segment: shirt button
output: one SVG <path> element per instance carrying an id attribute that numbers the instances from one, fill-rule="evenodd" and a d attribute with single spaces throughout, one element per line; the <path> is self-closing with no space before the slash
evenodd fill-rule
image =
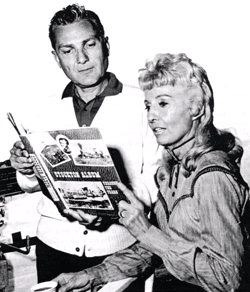
<path id="1" fill-rule="evenodd" d="M 79 252 L 80 250 L 80 248 L 78 247 L 76 247 L 76 251 Z"/>
<path id="2" fill-rule="evenodd" d="M 175 192 L 173 192 L 172 195 L 173 198 L 175 196 Z"/>
<path id="3" fill-rule="evenodd" d="M 88 233 L 88 231 L 86 230 L 82 233 L 85 235 L 89 234 Z"/>

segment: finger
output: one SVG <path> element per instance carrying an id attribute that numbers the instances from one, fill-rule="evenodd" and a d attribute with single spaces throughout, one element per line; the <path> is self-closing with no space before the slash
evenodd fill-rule
<path id="1" fill-rule="evenodd" d="M 33 160 L 32 162 L 31 158 L 23 157 L 18 157 L 15 159 L 13 159 L 13 161 L 23 166 L 21 167 L 23 168 L 29 168 L 33 166 Z"/>
<path id="2" fill-rule="evenodd" d="M 84 212 L 85 211 L 81 210 L 78 209 L 77 211 L 79 215 L 80 215 L 82 219 L 90 224 L 96 220 L 97 220 L 98 216 L 89 214 Z"/>
<path id="3" fill-rule="evenodd" d="M 99 226 L 102 219 L 103 218 L 99 217 L 85 213 L 84 211 L 80 210 L 65 209 L 64 212 L 65 215 L 70 216 L 77 220 L 81 224 L 86 226 L 88 225 L 95 224 L 97 227 L 98 225 Z M 96 224 L 97 223 L 97 225 Z"/>
<path id="4" fill-rule="evenodd" d="M 124 225 L 124 218 L 121 218 L 120 216 L 119 220 L 118 220 L 121 225 Z"/>
<path id="5" fill-rule="evenodd" d="M 66 285 L 70 278 L 74 276 L 74 274 L 72 273 L 63 273 L 59 275 L 55 278 L 51 280 L 57 282 L 59 288 L 60 287 L 61 287 L 65 285 Z M 58 287 L 58 290 L 56 291 L 60 291 L 60 290 Z"/>
<path id="6" fill-rule="evenodd" d="M 96 220 L 95 224 L 93 225 L 96 227 L 100 226 L 102 223 L 102 217 L 98 217 Z"/>
<path id="7" fill-rule="evenodd" d="M 129 212 L 125 209 L 119 209 L 118 216 L 119 214 L 120 219 L 124 219 L 128 214 Z"/>
<path id="8" fill-rule="evenodd" d="M 10 152 L 12 156 L 16 156 L 19 157 L 23 156 L 23 152 L 24 150 L 19 148 L 15 148 L 15 147 L 11 149 Z"/>
<path id="9" fill-rule="evenodd" d="M 21 156 L 29 158 L 30 161 L 32 161 L 28 152 L 26 151 L 28 150 L 23 149 L 25 150 L 22 150 Z"/>
<path id="10" fill-rule="evenodd" d="M 34 174 L 34 173 L 33 169 L 22 169 L 18 170 L 19 172 L 25 175 L 29 175 Z"/>
<path id="11" fill-rule="evenodd" d="M 90 282 L 89 277 L 85 275 L 86 276 L 80 277 L 73 277 L 64 285 L 59 289 L 59 292 L 74 291 L 86 291 L 90 286 Z"/>
<path id="12" fill-rule="evenodd" d="M 65 284 L 66 283 L 70 280 L 69 279 L 75 276 L 75 273 L 74 272 L 71 272 L 67 273 L 62 273 L 60 274 L 51 281 L 54 281 Z"/>
<path id="13" fill-rule="evenodd" d="M 120 201 L 118 205 L 119 213 L 118 213 L 121 218 L 128 218 L 129 215 L 133 215 L 137 213 L 138 209 L 139 210 L 144 212 L 144 205 L 140 202 L 139 201 L 135 204 L 127 204 L 126 202 L 122 201 Z"/>
<path id="14" fill-rule="evenodd" d="M 81 220 L 82 222 L 82 220 L 81 216 L 77 213 L 77 211 L 70 209 L 66 209 L 63 211 L 65 215 L 69 216 L 80 222 Z"/>
<path id="15" fill-rule="evenodd" d="M 121 201 L 118 203 L 118 207 L 120 212 L 123 210 L 127 210 L 131 204 L 127 203 L 127 202 L 122 200 L 123 201 Z"/>
<path id="16" fill-rule="evenodd" d="M 25 147 L 23 143 L 19 140 L 20 141 L 16 141 L 13 146 L 15 148 L 25 149 Z"/>
<path id="17" fill-rule="evenodd" d="M 132 191 L 127 188 L 124 184 L 120 183 L 118 183 L 117 186 L 123 193 L 132 204 L 137 204 L 138 201 L 139 203 L 139 201 Z"/>
<path id="18" fill-rule="evenodd" d="M 20 158 L 16 159 L 10 158 L 11 166 L 17 170 L 21 171 L 24 170 L 28 170 L 33 171 L 33 163 L 27 162 L 27 158 L 23 159 L 24 158 Z"/>
<path id="19" fill-rule="evenodd" d="M 66 284 L 68 280 L 67 281 L 67 277 L 64 273 L 62 274 L 61 274 L 55 278 L 53 279 L 52 280 L 52 281 L 57 282 L 59 286 L 62 286 Z"/>

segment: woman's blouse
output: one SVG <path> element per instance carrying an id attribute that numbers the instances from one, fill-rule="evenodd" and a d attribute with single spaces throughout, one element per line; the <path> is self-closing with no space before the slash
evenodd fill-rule
<path id="1" fill-rule="evenodd" d="M 130 249 L 123 250 L 106 259 L 102 265 L 86 270 L 91 275 L 95 275 L 100 283 L 138 275 L 151 268 L 153 264 L 151 255 L 156 254 L 162 259 L 167 270 L 178 279 L 200 286 L 207 291 L 236 291 L 243 280 L 243 275 L 244 259 L 246 251 L 244 244 L 246 240 L 245 226 L 243 220 L 248 208 L 249 195 L 247 186 L 242 179 L 236 165 L 232 164 L 226 154 L 220 151 L 215 151 L 203 155 L 199 162 L 197 169 L 188 177 L 183 176 L 178 163 L 173 168 L 170 176 L 163 166 L 157 172 L 157 180 L 159 187 L 158 199 L 154 209 L 159 228 L 152 225 L 147 232 L 140 236 L 139 242 Z"/>

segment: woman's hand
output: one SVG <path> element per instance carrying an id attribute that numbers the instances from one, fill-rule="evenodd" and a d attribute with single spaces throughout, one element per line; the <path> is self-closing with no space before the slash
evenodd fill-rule
<path id="1" fill-rule="evenodd" d="M 54 279 L 52 280 L 55 281 L 58 283 L 58 292 L 62 292 L 73 291 L 77 292 L 78 291 L 85 291 L 90 289 L 90 280 L 89 275 L 84 271 L 80 271 L 82 272 L 72 273 L 65 273 L 61 274 Z"/>
<path id="2" fill-rule="evenodd" d="M 150 224 L 144 211 L 144 206 L 141 202 L 135 195 L 133 192 L 128 189 L 121 183 L 119 183 L 118 186 L 119 188 L 124 194 L 131 203 L 130 204 L 124 201 L 120 201 L 119 204 L 119 215 L 120 217 L 119 222 L 125 226 L 133 236 L 137 238 L 144 233 L 146 233 L 149 228 L 150 228 L 151 224 Z"/>

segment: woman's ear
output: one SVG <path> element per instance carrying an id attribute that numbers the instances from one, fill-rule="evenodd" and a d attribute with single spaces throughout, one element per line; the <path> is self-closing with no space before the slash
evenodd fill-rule
<path id="1" fill-rule="evenodd" d="M 193 122 L 195 120 L 196 120 L 201 117 L 204 113 L 205 109 L 204 110 L 204 106 L 205 105 L 201 106 L 198 104 L 194 102 L 193 102 L 191 107 L 190 109 L 192 117 Z"/>

